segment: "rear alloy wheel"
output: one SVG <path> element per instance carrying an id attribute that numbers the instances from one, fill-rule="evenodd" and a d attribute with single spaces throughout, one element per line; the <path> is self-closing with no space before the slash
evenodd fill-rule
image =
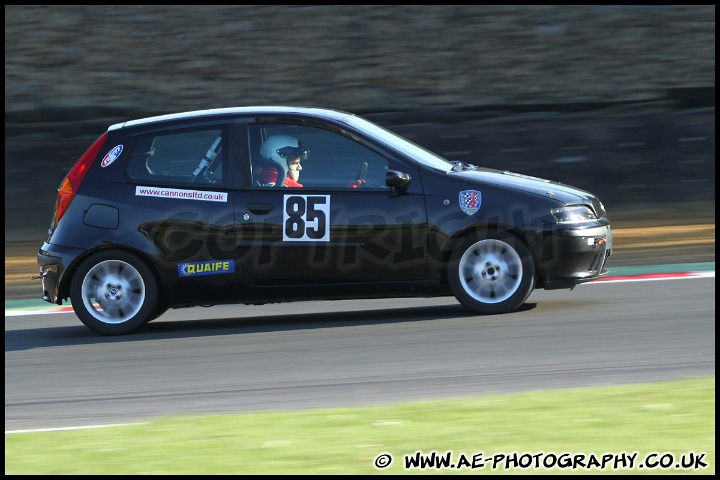
<path id="1" fill-rule="evenodd" d="M 139 258 L 126 252 L 100 252 L 88 258 L 80 265 L 73 278 L 71 286 L 71 302 L 76 315 L 89 328 L 99 333 L 107 335 L 118 335 L 130 333 L 154 318 L 158 309 L 158 289 L 151 271 Z"/>
<path id="2" fill-rule="evenodd" d="M 535 285 L 535 269 L 531 254 L 525 245 L 515 236 L 508 234 L 493 234 L 487 238 L 479 240 L 469 236 L 453 254 L 448 271 L 448 279 L 451 290 L 459 302 L 473 311 L 484 314 L 508 313 L 517 309 L 527 300 Z"/>

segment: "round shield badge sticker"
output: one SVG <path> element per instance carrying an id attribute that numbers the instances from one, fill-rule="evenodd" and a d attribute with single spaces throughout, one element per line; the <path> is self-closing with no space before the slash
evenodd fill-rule
<path id="1" fill-rule="evenodd" d="M 117 145 L 111 150 L 106 154 L 101 163 L 101 167 L 107 167 L 112 163 L 119 157 L 123 150 L 123 145 Z"/>

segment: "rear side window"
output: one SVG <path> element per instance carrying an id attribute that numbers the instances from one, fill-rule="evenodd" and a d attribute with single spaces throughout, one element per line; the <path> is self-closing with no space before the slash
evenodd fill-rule
<path id="1" fill-rule="evenodd" d="M 220 127 L 168 132 L 159 132 L 138 136 L 129 153 L 126 172 L 130 179 L 142 183 L 169 185 L 188 185 L 219 184 L 223 182 L 223 174 L 224 166 L 223 131 Z"/>

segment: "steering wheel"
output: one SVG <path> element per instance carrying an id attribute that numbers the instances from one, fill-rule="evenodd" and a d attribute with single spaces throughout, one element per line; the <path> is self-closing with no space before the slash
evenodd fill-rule
<path id="1" fill-rule="evenodd" d="M 367 183 L 365 179 L 368 167 L 368 162 L 362 162 L 360 169 L 355 180 L 348 185 L 348 188 L 360 188 Z"/>

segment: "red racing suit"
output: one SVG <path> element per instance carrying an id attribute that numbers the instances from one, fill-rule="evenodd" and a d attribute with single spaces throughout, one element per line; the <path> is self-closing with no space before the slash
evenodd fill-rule
<path id="1" fill-rule="evenodd" d="M 263 184 L 273 183 L 273 184 L 277 182 L 278 172 L 271 168 L 262 168 L 258 176 L 258 180 Z M 287 175 L 283 185 L 286 187 L 291 187 L 300 188 L 304 186 Z"/>

